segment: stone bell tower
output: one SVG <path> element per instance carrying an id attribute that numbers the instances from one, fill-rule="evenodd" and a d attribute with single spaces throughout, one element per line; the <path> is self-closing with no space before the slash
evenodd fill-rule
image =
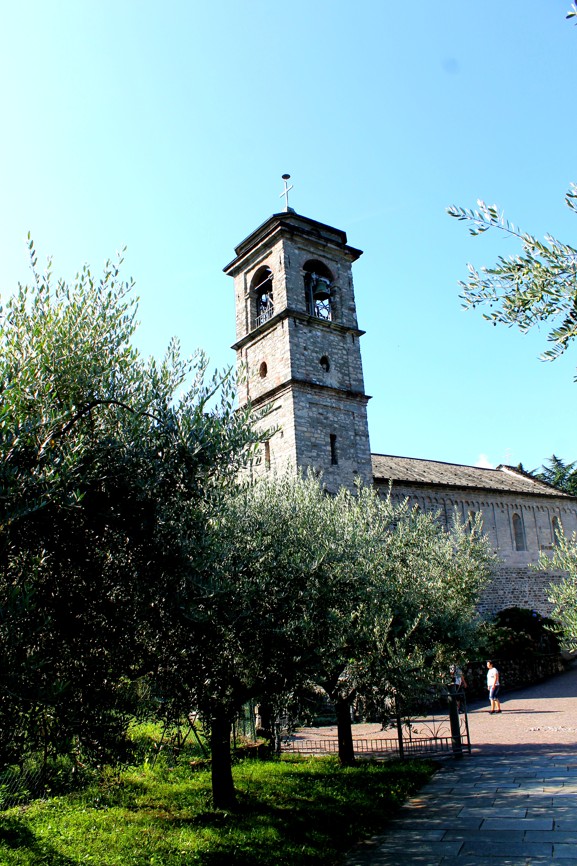
<path id="1" fill-rule="evenodd" d="M 236 257 L 223 271 L 234 278 L 236 306 L 236 350 L 238 367 L 246 370 L 246 377 L 239 386 L 239 404 L 251 402 L 254 407 L 273 406 L 264 424 L 277 430 L 264 445 L 256 472 L 310 469 L 321 473 L 327 488 L 334 493 L 341 486 L 352 489 L 357 478 L 367 485 L 373 483 L 366 407 L 369 397 L 365 395 L 359 339 L 365 333 L 358 329 L 351 266 L 362 252 L 348 245 L 345 232 L 299 215 L 287 207 L 287 211 L 273 215 L 236 247 Z"/>

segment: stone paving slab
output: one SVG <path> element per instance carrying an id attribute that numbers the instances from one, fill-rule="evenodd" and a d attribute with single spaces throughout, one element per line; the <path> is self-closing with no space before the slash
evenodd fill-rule
<path id="1" fill-rule="evenodd" d="M 541 810 L 547 811 L 552 809 L 555 798 L 549 794 L 545 795 L 539 792 L 528 794 L 524 792 L 519 792 L 514 798 L 509 794 L 504 796 L 500 795 L 494 798 L 493 804 L 496 810 L 500 810 L 509 807 L 512 801 L 519 805 L 524 805 L 527 809 L 531 809 L 532 811 Z"/>
<path id="2" fill-rule="evenodd" d="M 447 858 L 439 863 L 428 862 L 427 866 L 539 866 L 539 864 L 548 864 L 557 862 L 549 857 L 527 857 L 523 856 L 517 857 L 509 857 L 496 855 L 498 857 L 480 857 L 476 854 Z M 577 858 L 570 861 L 564 860 L 562 862 L 563 866 L 577 866 Z M 373 864 L 364 864 L 364 866 L 373 866 Z M 390 864 L 395 862 L 391 859 Z"/>
<path id="3" fill-rule="evenodd" d="M 573 826 L 577 826 L 577 814 L 573 812 L 567 812 L 558 806 L 553 806 L 548 809 L 529 809 L 526 818 L 541 818 L 546 817 L 554 819 L 555 826 L 554 829 L 558 829 L 559 825 L 563 822 L 572 824 Z"/>
<path id="4" fill-rule="evenodd" d="M 574 817 L 570 819 L 565 819 L 562 817 L 555 820 L 555 827 L 556 831 L 564 832 L 569 833 L 577 832 L 577 819 Z"/>
<path id="5" fill-rule="evenodd" d="M 478 829 L 476 830 L 451 830 L 445 831 L 444 837 L 447 841 L 452 840 L 460 840 L 464 842 L 468 842 L 476 840 L 487 840 L 487 830 Z M 494 830 L 491 834 L 491 839 L 495 840 L 496 847 L 499 848 L 502 842 L 514 841 L 515 842 L 522 842 L 526 837 L 526 832 L 520 829 L 518 830 Z M 533 841 L 537 842 L 548 841 L 548 837 L 545 831 L 534 831 L 536 834 L 540 832 L 545 838 L 537 838 L 526 841 Z"/>
<path id="6" fill-rule="evenodd" d="M 440 828 L 447 830 L 452 829 L 479 829 L 482 822 L 482 818 L 472 818 L 464 817 L 450 818 L 438 816 L 428 820 L 424 817 L 412 822 L 412 826 L 422 828 L 427 826 L 431 827 Z M 395 827 L 401 826 L 391 821 L 390 828 L 394 833 Z"/>
<path id="7" fill-rule="evenodd" d="M 488 840 L 465 841 L 459 853 L 464 855 L 471 854 L 479 854 L 480 856 L 493 857 L 521 856 L 526 857 L 546 857 L 551 858 L 553 853 L 553 844 L 544 842 L 527 842 L 523 840 L 508 840 L 500 838 L 498 845 L 496 840 Z"/>
<path id="8" fill-rule="evenodd" d="M 513 830 L 519 827 L 525 831 L 530 830 L 552 831 L 554 826 L 554 822 L 552 818 L 531 818 L 521 817 L 517 819 L 502 818 L 497 816 L 495 817 L 487 817 L 483 823 L 483 828 L 487 830 Z"/>
<path id="9" fill-rule="evenodd" d="M 572 862 L 577 862 L 576 850 L 574 845 L 555 844 L 553 854 L 554 860 L 561 860 L 565 865 L 568 859 Z"/>
<path id="10" fill-rule="evenodd" d="M 437 774 L 422 790 L 388 825 L 385 832 L 349 854 L 346 866 L 473 866 L 537 866 L 543 864 L 562 866 L 577 866 L 577 740 L 575 722 L 577 718 L 577 665 L 569 672 L 509 698 L 497 725 L 484 711 L 473 711 L 470 721 L 472 743 L 479 742 L 472 755 L 459 760 L 447 760 Z M 539 722 L 539 712 L 547 714 L 555 723 L 545 725 Z"/>
<path id="11" fill-rule="evenodd" d="M 577 831 L 571 831 L 567 832 L 560 830 L 555 826 L 553 831 L 547 831 L 529 830 L 524 832 L 524 838 L 528 841 L 532 841 L 539 842 L 553 840 L 553 845 L 562 844 L 574 844 L 577 857 Z"/>
<path id="12" fill-rule="evenodd" d="M 516 824 L 516 820 L 511 821 L 506 819 L 517 819 L 521 818 L 525 819 L 527 814 L 527 808 L 524 806 L 517 807 L 511 806 L 500 809 L 496 809 L 492 806 L 481 806 L 463 807 L 459 815 L 463 817 L 474 817 L 478 816 L 487 819 L 495 817 L 495 820 Z M 502 829 L 507 829 L 504 825 Z M 501 827 L 496 828 L 501 830 Z M 508 829 L 515 829 L 513 827 Z"/>

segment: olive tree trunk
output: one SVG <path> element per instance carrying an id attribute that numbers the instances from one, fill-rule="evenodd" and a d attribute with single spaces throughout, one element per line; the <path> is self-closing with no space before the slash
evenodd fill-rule
<path id="1" fill-rule="evenodd" d="M 212 713 L 210 741 L 212 761 L 211 765 L 212 777 L 212 789 L 213 805 L 215 809 L 233 810 L 237 807 L 237 803 L 232 774 L 231 745 L 230 744 L 232 724 L 223 708 L 218 708 Z"/>
<path id="2" fill-rule="evenodd" d="M 338 752 L 340 762 L 342 766 L 349 766 L 355 764 L 355 756 L 353 744 L 351 719 L 350 710 L 350 702 L 346 699 L 341 697 L 337 697 L 334 704 L 337 720 Z"/>

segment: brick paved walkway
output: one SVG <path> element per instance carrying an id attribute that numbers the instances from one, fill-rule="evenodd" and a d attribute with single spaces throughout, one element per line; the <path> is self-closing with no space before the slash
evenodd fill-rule
<path id="1" fill-rule="evenodd" d="M 577 866 L 577 664 L 571 670 L 542 684 L 503 696 L 502 715 L 489 716 L 487 704 L 475 704 L 470 709 L 470 725 L 473 755 L 458 761 L 448 759 L 430 783 L 402 808 L 398 816 L 388 824 L 383 835 L 368 841 L 349 855 L 345 866 L 401 866 L 405 864 L 477 866 L 525 866 L 554 863 L 558 866 Z"/>

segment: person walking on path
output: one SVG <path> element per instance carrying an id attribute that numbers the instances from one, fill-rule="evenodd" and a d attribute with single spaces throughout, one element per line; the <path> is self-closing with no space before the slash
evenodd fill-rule
<path id="1" fill-rule="evenodd" d="M 500 686 L 498 669 L 493 664 L 492 660 L 487 660 L 487 684 L 491 706 L 490 714 L 501 713 L 501 707 L 498 697 Z"/>

